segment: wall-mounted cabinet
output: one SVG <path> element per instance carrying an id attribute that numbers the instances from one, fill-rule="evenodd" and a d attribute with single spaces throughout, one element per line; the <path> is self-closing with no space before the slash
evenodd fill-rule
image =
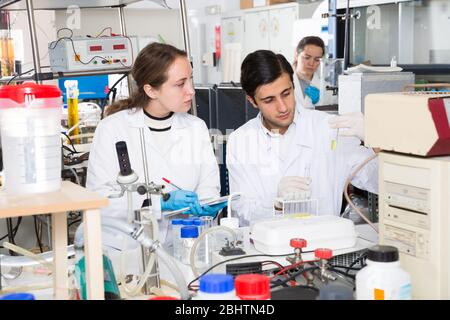
<path id="1" fill-rule="evenodd" d="M 298 4 L 292 4 L 264 7 L 264 10 L 249 11 L 244 13 L 244 41 L 243 52 L 244 56 L 258 49 L 268 49 L 284 55 L 288 60 L 292 60 L 294 52 L 292 45 L 292 34 L 294 22 L 298 19 Z"/>
<path id="2" fill-rule="evenodd" d="M 294 23 L 299 17 L 299 5 L 296 3 L 283 4 L 249 9 L 243 10 L 223 16 L 221 20 L 223 61 L 222 66 L 222 81 L 227 82 L 232 81 L 239 82 L 240 70 L 240 65 L 246 55 L 256 50 L 262 49 L 266 49 L 282 54 L 290 61 L 292 61 L 295 49 L 292 45 L 292 35 Z"/>

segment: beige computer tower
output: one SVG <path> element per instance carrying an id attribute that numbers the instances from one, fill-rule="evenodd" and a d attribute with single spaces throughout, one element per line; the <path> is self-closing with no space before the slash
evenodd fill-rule
<path id="1" fill-rule="evenodd" d="M 450 157 L 440 157 L 426 158 L 381 152 L 379 159 L 379 222 L 380 233 L 379 238 L 381 244 L 392 245 L 399 249 L 401 267 L 411 274 L 413 299 L 450 299 L 450 287 L 449 240 L 450 226 L 449 222 L 450 180 Z"/>

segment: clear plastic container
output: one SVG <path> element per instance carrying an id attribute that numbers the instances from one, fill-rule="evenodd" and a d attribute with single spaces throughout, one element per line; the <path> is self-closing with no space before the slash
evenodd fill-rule
<path id="1" fill-rule="evenodd" d="M 11 194 L 27 194 L 58 191 L 61 187 L 61 140 L 60 136 L 61 120 L 61 109 L 62 101 L 61 92 L 56 86 L 29 83 L 21 85 L 0 87 L 0 117 L 1 139 L 3 154 L 5 185 L 5 191 Z"/>
<path id="2" fill-rule="evenodd" d="M 194 243 L 198 236 L 198 228 L 195 226 L 183 226 L 180 233 L 181 237 L 182 248 L 181 255 L 181 259 L 182 263 L 189 265 L 190 265 L 190 257 L 192 248 L 194 244 Z"/>
<path id="3" fill-rule="evenodd" d="M 411 300 L 411 279 L 409 274 L 400 267 L 398 250 L 396 247 L 379 245 L 369 248 L 367 261 L 367 266 L 356 274 L 356 296 L 357 300 Z"/>
<path id="4" fill-rule="evenodd" d="M 198 293 L 196 297 L 197 300 L 237 300 L 237 299 L 234 287 L 234 280 L 231 275 L 223 274 L 208 274 L 199 278 L 200 286 Z"/>
<path id="5" fill-rule="evenodd" d="M 182 225 L 183 220 L 181 219 L 174 219 L 171 221 L 172 231 L 172 238 L 173 254 L 174 258 L 179 259 L 181 259 L 181 238 L 180 233 Z"/>

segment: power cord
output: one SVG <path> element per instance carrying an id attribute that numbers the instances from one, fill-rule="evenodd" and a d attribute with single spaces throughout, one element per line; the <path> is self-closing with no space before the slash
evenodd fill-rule
<path id="1" fill-rule="evenodd" d="M 292 255 L 292 253 L 288 253 L 290 254 L 272 255 L 265 254 L 247 255 L 241 256 L 234 258 L 222 261 L 214 265 L 205 271 L 200 275 L 191 281 L 188 285 L 188 289 L 190 289 L 193 283 L 200 279 L 203 276 L 220 265 L 233 261 L 234 261 L 247 258 L 260 257 L 284 257 Z M 301 252 L 304 253 L 311 253 L 314 251 L 304 251 L 306 252 Z"/>
<path id="2" fill-rule="evenodd" d="M 114 91 L 116 86 L 125 78 L 128 76 L 128 73 L 126 73 L 120 77 L 111 87 L 108 91 L 107 95 L 106 96 L 103 100 L 101 107 L 101 119 L 105 118 L 104 117 L 104 110 L 109 99 L 109 97 L 112 91 Z M 113 101 L 114 103 L 114 98 Z M 114 97 L 115 99 L 115 96 Z"/>

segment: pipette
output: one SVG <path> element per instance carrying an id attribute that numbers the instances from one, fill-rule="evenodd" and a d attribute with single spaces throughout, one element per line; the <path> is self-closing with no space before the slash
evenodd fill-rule
<path id="1" fill-rule="evenodd" d="M 176 185 L 166 178 L 163 177 L 162 180 L 176 188 L 176 189 L 181 190 L 182 190 L 181 188 Z"/>

